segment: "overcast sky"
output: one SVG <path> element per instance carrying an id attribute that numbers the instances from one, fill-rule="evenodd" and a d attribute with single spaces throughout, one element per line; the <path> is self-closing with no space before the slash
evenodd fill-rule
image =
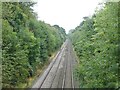
<path id="1" fill-rule="evenodd" d="M 58 25 L 61 27 L 62 27 L 66 30 L 67 34 L 69 30 L 72 29 L 73 29 L 80 24 L 80 23 L 83 19 L 83 17 L 88 16 L 93 14 L 99 2 L 103 1 L 101 0 L 37 0 L 37 4 L 35 5 L 33 9 L 34 9 L 34 10 L 38 15 L 39 20 L 45 21 L 45 22 L 50 24 L 53 25 L 57 24 Z"/>

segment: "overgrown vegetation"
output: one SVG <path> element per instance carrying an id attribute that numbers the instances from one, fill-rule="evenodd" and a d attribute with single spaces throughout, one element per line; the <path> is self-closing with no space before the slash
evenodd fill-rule
<path id="1" fill-rule="evenodd" d="M 105 7 L 103 7 L 99 10 L 97 10 L 95 14 L 91 17 L 86 17 L 82 23 L 77 27 L 73 30 L 71 31 L 69 35 L 72 41 L 76 52 L 79 58 L 79 64 L 77 67 L 76 72 L 76 76 L 79 80 L 81 89 L 82 88 L 118 88 L 120 84 L 119 85 L 120 77 L 120 72 L 119 74 L 120 66 L 119 68 L 120 63 L 120 59 L 119 55 L 120 49 L 120 42 L 119 38 L 120 36 L 120 32 L 117 30 L 120 28 L 118 25 L 118 20 L 120 19 L 118 11 L 120 11 L 119 6 L 120 6 L 120 2 L 116 3 L 110 2 L 108 2 L 102 5 Z"/>
<path id="2" fill-rule="evenodd" d="M 53 26 L 37 20 L 36 15 L 31 8 L 35 3 L 30 2 L 26 3 L 20 2 L 13 2 L 15 3 L 9 2 L 3 2 L 2 5 L 2 38 L 3 42 L 2 47 L 2 78 L 3 88 L 15 88 L 19 87 L 20 84 L 28 83 L 28 81 L 27 81 L 29 77 L 33 77 L 36 73 L 37 69 L 41 68 L 45 63 L 51 55 L 54 52 L 59 49 L 62 44 L 65 40 L 66 37 L 65 30 L 57 25 Z"/>

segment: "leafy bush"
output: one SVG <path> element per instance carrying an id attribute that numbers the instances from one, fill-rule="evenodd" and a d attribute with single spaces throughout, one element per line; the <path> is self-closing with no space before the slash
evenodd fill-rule
<path id="1" fill-rule="evenodd" d="M 3 88 L 12 88 L 17 87 L 21 84 L 26 83 L 28 83 L 28 78 L 33 76 L 35 75 L 38 68 L 42 67 L 54 51 L 55 52 L 61 46 L 64 41 L 66 37 L 65 38 L 66 35 L 64 29 L 58 28 L 54 28 L 56 27 L 47 24 L 41 21 L 38 21 L 36 17 L 36 15 L 31 8 L 34 4 L 35 3 L 30 2 L 26 3 L 18 2 L 11 3 L 13 2 L 3 2 L 2 5 L 3 6 L 2 11 L 2 37 L 3 41 L 2 48 L 2 75 L 3 81 L 2 79 Z"/>
<path id="2" fill-rule="evenodd" d="M 118 65 L 119 67 L 119 60 L 118 47 L 120 46 L 118 37 L 120 36 L 120 33 L 118 33 L 118 7 L 119 7 L 118 3 L 116 3 L 108 2 L 103 5 L 106 5 L 95 13 L 92 18 L 89 18 L 89 17 L 83 21 L 81 25 L 77 27 L 74 31 L 69 34 L 70 37 L 72 41 L 76 52 L 79 58 L 79 65 L 76 70 L 76 76 L 78 79 L 80 83 L 80 87 L 83 88 L 118 88 L 119 86 L 118 82 L 120 81 L 119 76 L 118 69 L 119 71 Z"/>

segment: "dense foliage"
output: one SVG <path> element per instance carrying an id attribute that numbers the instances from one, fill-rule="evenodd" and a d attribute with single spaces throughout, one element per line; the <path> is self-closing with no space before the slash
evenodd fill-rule
<path id="1" fill-rule="evenodd" d="M 120 5 L 120 3 L 116 3 L 108 2 L 102 5 L 104 6 L 100 9 L 96 11 L 95 15 L 94 15 L 91 17 L 86 17 L 84 21 L 77 27 L 73 30 L 71 31 L 69 35 L 72 41 L 76 52 L 79 58 L 79 64 L 76 70 L 76 75 L 79 80 L 81 89 L 82 88 L 117 88 L 119 84 L 120 79 L 118 70 L 120 70 L 120 68 L 118 68 L 120 62 L 119 53 L 117 52 L 120 52 L 120 41 L 118 37 L 120 37 L 120 33 L 118 30 L 119 26 L 118 28 L 118 8 Z"/>
<path id="2" fill-rule="evenodd" d="M 29 2 L 28 3 L 16 2 L 12 3 L 8 2 L 4 2 L 3 4 L 2 2 L 2 37 L 3 41 L 2 48 L 2 79 L 3 87 L 17 87 L 22 83 L 27 83 L 28 78 L 34 76 L 36 72 L 37 69 L 44 65 L 45 61 L 46 62 L 53 52 L 55 52 L 61 46 L 64 41 L 66 37 L 65 30 L 62 28 L 58 26 L 58 28 L 57 28 L 54 26 L 52 26 L 41 21 L 38 21 L 36 15 L 31 8 L 35 3 Z"/>

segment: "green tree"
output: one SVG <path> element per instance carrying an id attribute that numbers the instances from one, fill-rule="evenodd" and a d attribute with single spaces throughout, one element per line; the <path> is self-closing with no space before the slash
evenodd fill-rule
<path id="1" fill-rule="evenodd" d="M 71 35 L 69 35 L 73 43 L 75 49 L 79 58 L 79 64 L 76 70 L 76 78 L 77 76 L 80 83 L 80 87 L 85 88 L 118 88 L 119 86 L 118 81 L 119 83 L 119 75 L 118 71 L 119 61 L 119 56 L 118 51 L 119 53 L 119 49 L 118 47 L 120 46 L 119 42 L 119 38 L 120 34 L 118 31 L 118 11 L 119 3 L 116 3 L 108 2 L 104 4 L 102 8 L 95 13 L 91 19 L 90 18 L 86 18 L 79 26 L 75 28 L 76 29 L 69 34 Z"/>
<path id="2" fill-rule="evenodd" d="M 65 37 L 61 37 L 62 36 L 66 35 L 65 32 L 62 32 L 56 28 L 41 21 L 38 21 L 36 16 L 31 7 L 36 3 L 28 2 L 3 2 L 2 5 L 2 32 L 3 36 L 2 38 L 3 42 L 2 47 L 2 76 L 3 78 L 2 83 L 4 88 L 6 87 L 11 88 L 18 87 L 22 84 L 28 83 L 28 78 L 36 75 L 37 69 L 40 69 L 48 60 L 52 53 L 59 49 L 63 42 L 63 38 L 65 39 Z"/>

